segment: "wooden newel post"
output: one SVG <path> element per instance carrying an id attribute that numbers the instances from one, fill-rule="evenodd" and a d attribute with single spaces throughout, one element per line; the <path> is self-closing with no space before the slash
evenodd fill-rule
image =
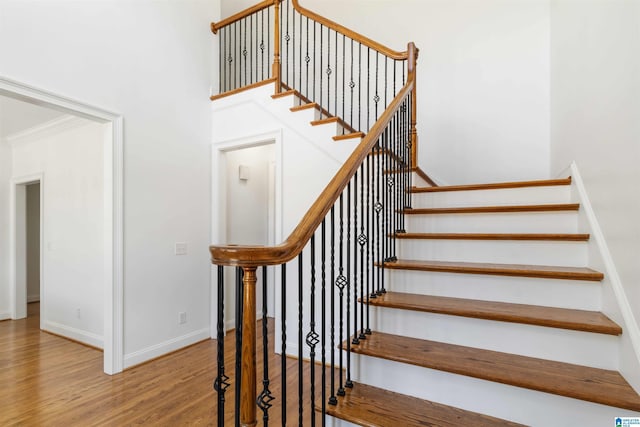
<path id="1" fill-rule="evenodd" d="M 408 72 L 413 75 L 412 101 L 411 112 L 411 143 L 412 166 L 417 168 L 417 153 L 418 139 L 416 126 L 417 122 L 417 93 L 416 88 L 417 76 L 416 69 L 419 50 L 412 41 L 408 46 Z"/>
<path id="2" fill-rule="evenodd" d="M 280 4 L 281 0 L 274 0 L 275 9 L 274 18 L 274 61 L 272 67 L 272 76 L 275 80 L 275 93 L 280 93 L 282 84 L 281 77 L 280 49 Z"/>
<path id="3" fill-rule="evenodd" d="M 240 425 L 243 427 L 253 427 L 257 425 L 256 410 L 256 379 L 257 375 L 256 364 L 256 284 L 257 280 L 256 271 L 256 267 L 243 267 L 244 274 L 243 283 L 244 290 L 243 311 L 243 322 L 242 326 L 243 330 L 242 341 L 242 369 L 240 389 Z"/>

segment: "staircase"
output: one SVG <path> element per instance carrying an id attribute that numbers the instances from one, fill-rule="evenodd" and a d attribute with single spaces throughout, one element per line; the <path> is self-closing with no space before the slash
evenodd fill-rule
<path id="1" fill-rule="evenodd" d="M 234 385 L 233 413 L 238 425 L 256 425 L 259 408 L 266 426 L 271 412 L 281 411 L 282 426 L 287 424 L 288 409 L 296 407 L 300 426 L 315 411 L 316 424 L 379 426 L 492 426 L 513 425 L 598 427 L 612 425 L 615 417 L 640 416 L 640 396 L 620 374 L 621 360 L 634 352 L 626 331 L 601 310 L 613 305 L 602 290 L 603 272 L 590 268 L 590 234 L 580 220 L 581 206 L 575 202 L 572 178 L 470 185 L 436 186 L 418 166 L 416 66 L 419 50 L 410 42 L 404 52 L 394 51 L 300 6 L 297 0 L 266 0 L 210 26 L 219 39 L 220 93 L 210 99 L 236 98 L 213 112 L 215 129 L 231 141 L 237 117 L 251 117 L 263 133 L 281 127 L 283 169 L 294 167 L 284 190 L 290 201 L 305 204 L 303 193 L 319 194 L 283 243 L 273 246 L 211 245 L 210 252 L 218 274 L 217 314 L 218 360 L 217 374 L 218 426 L 223 427 L 225 406 L 232 399 L 227 389 Z M 267 294 L 267 268 L 275 268 L 278 313 L 263 312 L 262 349 L 275 348 L 268 340 L 267 317 L 276 315 L 275 351 L 280 354 L 279 379 L 266 351 L 256 356 L 256 286 L 262 273 L 263 294 Z M 224 266 L 235 266 L 236 318 L 235 379 L 225 375 L 224 322 Z M 328 183 L 314 187 L 299 180 L 329 172 Z M 297 371 L 287 369 L 287 357 L 296 358 Z M 281 380 L 281 393 L 275 396 L 269 387 Z M 254 90 L 262 94 L 260 100 L 250 99 Z M 291 379 L 298 387 L 285 389 Z M 336 162 L 322 162 L 322 155 Z"/>
<path id="2" fill-rule="evenodd" d="M 570 202 L 570 178 L 562 179 L 480 185 L 412 188 L 414 209 L 406 209 L 407 231 L 395 235 L 399 260 L 384 263 L 388 278 L 385 295 L 370 300 L 373 333 L 350 350 L 360 356 L 354 361 L 358 373 L 353 389 L 334 407 L 327 409 L 330 415 L 357 425 L 374 426 L 527 425 L 542 426 L 563 425 L 600 426 L 613 425 L 614 416 L 639 416 L 640 397 L 616 370 L 621 327 L 598 310 L 601 304 L 599 288 L 603 273 L 587 268 L 587 234 L 578 232 L 578 205 Z"/>

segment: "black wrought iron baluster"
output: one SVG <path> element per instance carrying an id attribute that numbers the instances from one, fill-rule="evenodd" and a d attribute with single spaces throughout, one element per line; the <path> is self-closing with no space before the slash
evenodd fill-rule
<path id="1" fill-rule="evenodd" d="M 244 35 L 243 42 L 242 59 L 244 63 L 244 72 L 243 70 L 244 78 L 244 85 L 248 84 L 247 77 L 247 58 L 248 52 L 246 44 L 247 38 L 247 21 L 245 18 L 244 23 Z"/>
<path id="2" fill-rule="evenodd" d="M 334 81 L 334 108 L 335 114 L 337 117 L 339 113 L 338 108 L 338 74 L 339 70 L 338 65 L 338 33 L 334 31 L 335 36 L 334 38 L 335 42 L 334 57 L 334 66 L 335 70 Z M 345 116 L 344 115 L 344 107 L 343 109 L 343 113 L 340 117 L 344 120 Z M 343 125 L 342 129 L 342 133 L 345 134 L 345 128 Z M 344 85 L 344 72 L 342 78 Z"/>
<path id="3" fill-rule="evenodd" d="M 379 93 L 378 90 L 379 68 L 379 55 L 380 55 L 376 50 L 375 53 L 375 59 L 376 57 L 375 66 L 375 94 L 373 100 L 375 104 L 374 107 L 375 120 L 372 121 L 377 121 L 378 117 L 378 106 L 380 99 Z"/>
<path id="4" fill-rule="evenodd" d="M 333 71 L 331 67 L 330 57 L 331 51 L 331 29 L 327 27 L 327 66 L 326 70 L 327 78 L 327 99 L 326 103 L 327 107 L 327 111 L 331 114 L 331 101 L 330 97 L 331 77 Z M 333 111 L 334 116 L 338 116 L 337 110 Z"/>
<path id="5" fill-rule="evenodd" d="M 367 74 L 366 79 L 367 79 L 366 98 L 366 116 L 367 132 L 370 128 L 370 52 L 371 48 L 367 47 L 367 71 L 366 69 Z"/>
<path id="6" fill-rule="evenodd" d="M 260 13 L 261 13 L 261 32 L 260 43 L 259 47 L 261 52 L 261 57 L 260 61 L 261 67 L 261 80 L 265 80 L 264 79 L 265 51 L 264 34 L 264 19 L 265 21 L 264 13 L 264 9 L 262 9 Z"/>
<path id="7" fill-rule="evenodd" d="M 335 383 L 335 302 L 335 287 L 336 285 L 335 266 L 335 205 L 331 207 L 330 216 L 330 269 L 331 284 L 330 295 L 330 302 L 331 306 L 330 311 L 330 347 L 331 351 L 330 358 L 330 395 L 328 403 L 335 406 L 337 403 Z"/>
<path id="8" fill-rule="evenodd" d="M 367 272 L 366 279 L 367 286 L 366 289 L 366 293 L 361 296 L 366 299 L 366 325 L 365 334 L 371 334 L 370 323 L 370 312 L 369 299 L 373 289 L 373 273 L 372 256 L 371 258 L 373 241 L 372 234 L 373 210 L 371 209 L 370 202 L 373 189 L 372 188 L 372 174 L 371 169 L 372 157 L 374 153 L 373 148 L 366 161 L 367 179 L 366 208 L 367 216 L 367 231 L 366 260 Z"/>
<path id="9" fill-rule="evenodd" d="M 302 34 L 303 30 L 302 19 L 302 14 L 299 14 L 299 29 L 300 33 L 299 54 L 300 67 L 299 76 L 299 83 L 298 87 L 300 92 L 302 93 L 302 60 L 303 62 L 302 49 L 303 44 L 302 41 Z M 308 17 L 307 20 L 308 22 Z M 307 74 L 308 76 L 308 71 Z"/>
<path id="10" fill-rule="evenodd" d="M 409 190 L 412 188 L 413 180 L 413 169 L 416 165 L 413 164 L 413 121 L 413 95 L 410 91 L 409 96 L 409 114 L 410 126 L 408 140 L 408 147 L 409 169 L 409 181 L 408 186 Z M 412 209 L 412 195 L 410 191 L 407 191 L 407 208 Z"/>
<path id="11" fill-rule="evenodd" d="M 311 276 L 310 295 L 310 309 L 309 313 L 310 323 L 310 329 L 306 336 L 306 343 L 310 349 L 310 403 L 311 427 L 315 426 L 314 406 L 315 398 L 315 349 L 318 342 L 318 335 L 315 330 L 315 298 L 316 276 L 315 237 L 315 233 L 310 240 L 310 272 Z"/>
<path id="12" fill-rule="evenodd" d="M 327 386 L 326 375 L 326 217 L 321 224 L 321 364 L 322 368 L 321 375 L 321 381 L 322 385 L 321 392 L 321 403 L 322 425 L 326 425 L 326 390 Z"/>
<path id="13" fill-rule="evenodd" d="M 298 419 L 300 427 L 303 425 L 303 254 L 302 250 L 298 256 Z"/>
<path id="14" fill-rule="evenodd" d="M 271 21 L 272 23 L 271 14 L 271 8 L 267 8 L 267 40 L 266 47 L 267 53 L 266 58 L 267 78 L 273 77 L 272 74 L 272 68 L 270 62 L 272 57 L 271 50 Z"/>
<path id="15" fill-rule="evenodd" d="M 286 63 L 285 81 L 287 85 L 290 85 L 289 74 L 290 61 L 289 52 L 289 45 L 291 38 L 289 31 L 290 6 L 290 1 L 286 1 L 286 9 L 285 32 L 284 39 L 286 43 L 285 46 L 285 54 L 286 56 L 285 65 Z M 292 80 L 295 80 L 294 73 L 295 67 L 292 71 Z"/>
<path id="16" fill-rule="evenodd" d="M 397 62 L 398 61 L 394 62 L 393 77 L 393 96 L 395 97 L 397 93 L 396 73 L 397 71 Z"/>
<path id="17" fill-rule="evenodd" d="M 364 186 L 365 182 L 364 161 L 360 166 L 360 233 L 358 237 L 358 243 L 360 247 L 360 332 L 358 338 L 361 340 L 366 339 L 365 332 L 364 317 L 365 301 L 366 297 L 364 292 L 365 286 L 365 273 L 364 275 L 365 267 L 364 260 L 365 246 L 367 243 L 368 237 L 365 233 L 365 222 L 366 218 L 365 214 L 364 197 Z"/>
<path id="18" fill-rule="evenodd" d="M 346 380 L 344 386 L 348 388 L 352 388 L 353 384 L 351 380 L 351 340 L 349 339 L 350 329 L 350 305 L 351 259 L 350 251 L 351 241 L 351 181 L 347 185 L 347 194 L 346 198 L 347 202 L 346 214 L 347 222 L 346 228 L 347 232 L 346 247 L 346 334 L 345 338 L 347 350 L 346 359 Z"/>
<path id="19" fill-rule="evenodd" d="M 323 31 L 324 25 L 320 24 L 320 43 L 319 66 L 319 98 L 318 105 L 320 106 L 321 110 L 324 109 L 323 98 Z M 315 55 L 315 42 L 314 45 L 314 100 L 315 98 L 315 88 L 316 76 L 315 72 L 316 68 Z M 314 24 L 314 43 L 315 41 L 315 22 Z M 320 117 L 322 119 L 322 112 Z"/>
<path id="20" fill-rule="evenodd" d="M 316 48 L 317 44 L 316 39 L 316 25 L 317 23 L 314 19 L 313 24 L 313 40 L 312 44 L 313 54 L 313 60 L 312 69 L 313 73 L 312 88 L 312 96 L 311 98 L 312 102 L 316 102 L 317 98 L 316 97 L 316 84 L 317 80 L 316 75 L 317 64 L 316 55 Z"/>
<path id="21" fill-rule="evenodd" d="M 268 352 L 269 348 L 268 341 L 268 330 L 267 307 L 267 266 L 262 266 L 262 277 L 263 281 L 262 286 L 262 334 L 263 356 L 263 389 L 257 398 L 256 401 L 257 406 L 263 411 L 263 426 L 268 427 L 269 416 L 268 411 L 273 405 L 272 403 L 275 398 L 269 388 L 270 383 L 269 376 L 269 367 L 268 362 L 269 356 Z"/>
<path id="22" fill-rule="evenodd" d="M 344 250 L 344 210 L 343 193 L 341 193 L 339 197 L 339 274 L 336 280 L 336 285 L 339 290 L 339 367 L 338 376 L 339 374 L 339 382 L 337 394 L 339 396 L 344 396 L 345 394 L 343 379 L 344 370 L 342 344 L 344 340 L 344 289 L 348 281 L 344 274 L 344 258 L 343 254 Z M 337 398 L 335 402 L 337 403 Z"/>
<path id="23" fill-rule="evenodd" d="M 242 375 L 242 357 L 243 321 L 243 302 L 244 296 L 243 275 L 243 271 L 240 267 L 236 267 L 236 317 L 235 321 L 236 325 L 236 338 L 235 361 L 235 406 L 236 410 L 235 419 L 235 423 L 236 427 L 240 427 L 240 419 L 238 409 L 240 406 L 240 387 Z"/>
<path id="24" fill-rule="evenodd" d="M 224 326 L 224 277 L 223 266 L 217 266 L 217 334 L 216 338 L 217 342 L 217 376 L 214 382 L 214 389 L 217 393 L 217 423 L 218 427 L 224 427 L 225 409 L 224 411 L 225 401 L 225 394 L 227 389 L 230 385 L 229 378 L 225 373 L 224 352 L 224 335 L 225 331 Z"/>
<path id="25" fill-rule="evenodd" d="M 374 148 L 376 153 L 375 162 L 375 166 L 376 170 L 375 174 L 375 197 L 376 201 L 374 207 L 376 219 L 375 231 L 376 247 L 376 251 L 375 260 L 379 267 L 375 271 L 377 279 L 375 292 L 371 292 L 371 298 L 375 298 L 380 294 L 382 280 L 381 277 L 381 273 L 382 269 L 380 264 L 383 262 L 382 247 L 384 237 L 383 232 L 381 218 L 383 214 L 383 200 L 380 199 L 381 191 L 382 172 L 381 165 L 382 164 L 381 151 L 382 139 L 384 138 L 384 134 L 379 137 L 376 145 Z"/>
<path id="26" fill-rule="evenodd" d="M 354 41 L 355 40 L 351 39 L 351 43 L 350 66 L 350 80 L 349 84 L 350 90 L 350 123 L 352 127 L 354 123 L 353 116 L 354 110 L 353 105 L 354 107 L 354 90 L 355 86 L 354 75 Z M 357 130 L 359 131 L 361 130 L 360 126 L 359 124 Z"/>
<path id="27" fill-rule="evenodd" d="M 254 49 L 253 42 L 253 32 L 254 28 L 253 19 L 255 14 L 251 14 L 249 17 L 249 48 L 248 52 L 249 70 L 249 83 L 255 83 L 254 77 L 253 60 L 253 53 Z"/>
<path id="28" fill-rule="evenodd" d="M 305 88 L 306 88 L 304 95 L 308 98 L 309 96 L 309 64 L 311 60 L 310 56 L 309 55 L 309 19 L 310 18 L 306 17 L 306 52 L 304 60 L 305 60 L 306 64 Z"/>
<path id="29" fill-rule="evenodd" d="M 354 331 L 352 340 L 352 344 L 357 345 L 359 344 L 358 324 L 358 247 L 359 243 L 358 228 L 358 170 L 356 170 L 354 174 L 353 197 L 353 238 L 354 236 L 353 245 L 353 290 L 353 322 Z"/>
<path id="30" fill-rule="evenodd" d="M 224 55 L 224 29 L 221 29 L 220 35 L 218 38 L 218 53 L 219 77 L 218 94 L 223 93 L 224 89 L 225 91 L 224 84 L 224 75 L 223 71 Z"/>
<path id="31" fill-rule="evenodd" d="M 362 131 L 362 111 L 361 98 L 362 86 L 361 82 L 362 66 L 362 44 L 358 42 L 358 129 Z M 368 127 L 364 132 L 368 132 Z"/>
<path id="32" fill-rule="evenodd" d="M 286 270 L 287 264 L 282 264 L 281 268 L 281 343 L 281 413 L 282 425 L 286 425 L 287 415 L 287 366 L 286 343 L 287 338 L 286 327 L 286 311 L 287 301 Z"/>
<path id="33" fill-rule="evenodd" d="M 385 110 L 388 106 L 388 59 L 389 59 L 385 54 L 384 61 L 384 102 Z"/>
<path id="34" fill-rule="evenodd" d="M 345 109 L 345 101 L 346 91 L 345 87 L 346 81 L 345 67 L 346 57 L 345 59 L 346 54 L 345 45 L 346 41 L 346 37 L 343 33 L 342 42 L 342 100 L 342 117 L 345 121 L 347 117 Z M 349 121 L 349 125 L 353 128 L 353 123 Z M 337 42 L 337 33 L 336 35 L 336 44 Z M 336 50 L 336 56 L 337 54 L 337 48 Z M 336 86 L 337 84 L 337 78 L 336 80 Z M 337 94 L 337 88 L 336 91 Z"/>

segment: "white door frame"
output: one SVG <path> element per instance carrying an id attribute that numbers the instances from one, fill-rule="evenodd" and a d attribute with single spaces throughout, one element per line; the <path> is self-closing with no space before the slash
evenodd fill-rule
<path id="1" fill-rule="evenodd" d="M 40 230 L 39 240 L 40 244 L 40 279 L 40 302 L 41 311 L 45 304 L 44 298 L 43 252 L 44 218 L 44 173 L 11 178 L 10 190 L 10 283 L 11 319 L 18 319 L 26 317 L 27 295 L 26 272 L 26 252 L 18 251 L 18 246 L 26 242 L 26 224 L 22 224 L 26 217 L 26 187 L 31 184 L 40 183 L 40 190 L 39 194 L 40 204 L 39 220 Z M 44 316 L 40 317 L 40 328 L 43 329 Z M 18 234 L 24 234 L 19 239 Z"/>
<path id="2" fill-rule="evenodd" d="M 110 124 L 111 132 L 104 142 L 104 220 L 105 224 L 104 239 L 104 332 L 103 339 L 104 373 L 113 374 L 123 371 L 124 348 L 123 313 L 123 180 L 123 117 L 119 114 L 7 78 L 0 76 L 0 94 L 23 101 L 61 111 L 97 122 Z M 10 289 L 12 293 L 11 304 L 12 318 L 17 315 L 15 263 L 16 259 L 15 234 L 10 249 Z M 15 186 L 12 182 L 12 205 L 14 201 Z M 13 207 L 11 216 L 15 221 L 15 209 Z M 15 230 L 15 223 L 11 223 L 11 230 Z"/>
<path id="3" fill-rule="evenodd" d="M 222 243 L 226 237 L 226 172 L 224 156 L 226 152 L 269 144 L 275 144 L 275 169 L 274 173 L 275 187 L 275 195 L 274 219 L 275 227 L 273 239 L 276 244 L 281 242 L 282 238 L 282 129 L 217 143 L 212 146 L 212 164 L 211 189 L 212 193 L 211 202 L 211 242 Z M 216 266 L 212 264 L 211 273 L 210 332 L 213 339 L 217 339 L 217 271 Z M 274 311 L 279 310 L 276 305 Z"/>

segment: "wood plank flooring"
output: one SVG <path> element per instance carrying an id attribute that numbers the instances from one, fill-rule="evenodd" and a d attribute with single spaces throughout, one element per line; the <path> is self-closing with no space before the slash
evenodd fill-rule
<path id="1" fill-rule="evenodd" d="M 29 304 L 29 318 L 20 320 L 0 322 L 0 426 L 81 426 L 108 425 L 119 426 L 140 424 L 173 426 L 180 425 L 216 425 L 217 401 L 212 386 L 216 372 L 216 340 L 207 340 L 164 357 L 130 369 L 112 377 L 103 373 L 102 352 L 39 330 L 39 304 Z M 298 423 L 298 399 L 297 360 L 287 358 L 287 421 L 292 425 Z M 277 398 L 270 412 L 270 425 L 281 425 L 281 398 L 280 356 L 271 353 L 270 361 L 271 383 L 270 388 Z M 226 372 L 232 379 L 234 374 L 233 353 L 235 334 L 229 333 L 225 339 L 226 353 Z M 233 425 L 233 406 L 234 390 L 231 386 L 226 393 L 225 425 Z M 309 425 L 312 404 L 305 402 L 303 409 L 304 425 Z M 262 368 L 259 367 L 258 393 L 262 388 Z M 309 401 L 309 386 L 304 382 L 305 400 Z M 304 363 L 305 378 L 308 378 L 309 363 Z M 262 413 L 258 411 L 258 425 L 262 425 Z M 258 360 L 262 359 L 259 345 Z"/>

